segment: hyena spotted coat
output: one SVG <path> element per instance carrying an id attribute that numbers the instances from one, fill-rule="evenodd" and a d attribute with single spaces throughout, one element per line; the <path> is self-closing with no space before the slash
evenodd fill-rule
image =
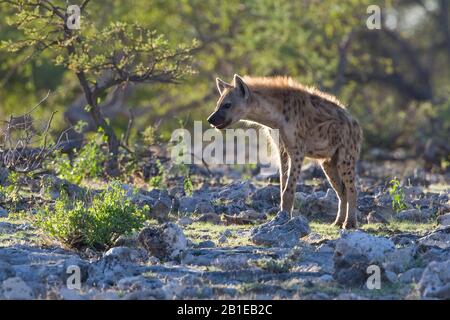
<path id="1" fill-rule="evenodd" d="M 317 159 L 330 183 L 339 198 L 339 208 L 334 225 L 345 228 L 357 228 L 356 205 L 357 195 L 355 173 L 355 165 L 359 155 L 362 138 L 362 131 L 358 123 L 336 98 L 313 88 L 303 86 L 288 77 L 267 77 L 263 78 L 251 77 L 240 77 L 235 74 L 232 85 L 216 78 L 216 82 L 220 95 L 215 111 L 208 119 L 209 123 L 219 129 L 223 129 L 241 120 L 252 122 L 271 129 L 278 129 L 280 138 L 279 145 L 280 171 L 281 210 L 292 212 L 295 189 L 300 172 L 302 163 L 305 157 Z"/>

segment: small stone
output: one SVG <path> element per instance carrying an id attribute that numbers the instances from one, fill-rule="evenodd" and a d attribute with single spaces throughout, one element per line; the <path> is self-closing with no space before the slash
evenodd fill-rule
<path id="1" fill-rule="evenodd" d="M 345 286 L 362 286 L 366 282 L 367 278 L 367 269 L 370 264 L 368 258 L 364 254 L 350 251 L 343 253 L 336 251 L 333 257 L 334 265 L 334 270 L 333 275 L 336 280 L 341 284 Z"/>
<path id="2" fill-rule="evenodd" d="M 122 247 L 124 246 L 120 247 L 113 247 L 103 254 L 103 258 L 105 258 L 109 260 L 114 260 L 122 262 L 136 262 L 141 260 L 145 257 L 142 257 L 142 253 L 135 249 L 132 249 L 128 247 Z"/>
<path id="3" fill-rule="evenodd" d="M 227 230 L 229 229 L 225 230 L 222 234 L 222 236 L 227 237 L 233 236 L 232 235 L 232 234 L 231 230 Z"/>
<path id="4" fill-rule="evenodd" d="M 322 242 L 323 238 L 319 233 L 318 233 L 312 232 L 314 233 L 310 233 L 306 238 L 305 236 L 305 241 L 312 244 L 317 243 L 318 243 Z"/>
<path id="5" fill-rule="evenodd" d="M 87 300 L 87 298 L 80 294 L 77 290 L 71 289 L 65 288 L 67 287 L 61 287 L 59 291 L 59 296 L 64 300 Z"/>
<path id="6" fill-rule="evenodd" d="M 275 205 L 280 201 L 280 191 L 279 186 L 272 185 L 268 185 L 268 186 L 263 187 L 255 191 L 251 197 L 252 201 L 267 201 Z"/>
<path id="7" fill-rule="evenodd" d="M 117 247 L 137 247 L 139 244 L 139 242 L 137 238 L 137 235 L 133 235 L 125 236 L 127 235 L 122 235 L 117 238 L 118 239 L 114 242 L 114 246 Z"/>
<path id="8" fill-rule="evenodd" d="M 0 205 L 0 218 L 4 218 L 8 217 L 8 211 L 2 207 Z"/>
<path id="9" fill-rule="evenodd" d="M 405 198 L 411 201 L 421 196 L 423 191 L 423 188 L 420 186 L 406 186 L 402 188 L 405 195 Z"/>
<path id="10" fill-rule="evenodd" d="M 340 293 L 336 299 L 337 300 L 368 300 L 368 299 L 362 296 L 358 295 L 354 293 Z"/>
<path id="11" fill-rule="evenodd" d="M 378 237 L 358 231 L 352 232 L 344 232 L 341 238 L 337 240 L 333 257 L 334 265 L 334 278 L 341 284 L 347 286 L 361 286 L 367 281 L 367 270 L 368 266 L 375 264 L 379 265 L 384 259 L 386 253 L 394 251 L 395 247 L 392 241 L 382 237 Z"/>
<path id="12" fill-rule="evenodd" d="M 391 271 L 386 271 L 385 270 L 384 275 L 389 282 L 394 284 L 397 283 L 398 279 L 397 274 Z"/>
<path id="13" fill-rule="evenodd" d="M 222 244 L 226 242 L 227 241 L 227 237 L 223 235 L 219 237 L 218 242 Z"/>
<path id="14" fill-rule="evenodd" d="M 182 226 L 186 226 L 191 224 L 195 221 L 192 218 L 188 217 L 184 217 L 180 218 L 177 222 L 178 225 Z"/>
<path id="15" fill-rule="evenodd" d="M 418 209 L 414 208 L 413 209 L 409 209 L 401 211 L 394 216 L 396 220 L 405 221 L 419 222 L 428 220 L 430 217 L 429 212 L 424 210 L 422 211 Z"/>
<path id="16" fill-rule="evenodd" d="M 207 198 L 209 197 L 205 195 L 194 195 L 192 196 L 184 196 L 179 199 L 179 209 L 178 207 L 179 212 L 184 213 L 193 213 L 200 203 L 205 202 L 206 204 L 211 202 Z"/>
<path id="17" fill-rule="evenodd" d="M 308 222 L 304 216 L 297 216 L 291 219 L 289 213 L 285 211 L 280 211 L 275 218 L 268 222 L 252 229 L 251 232 L 251 239 L 255 244 L 262 245 L 267 245 L 281 247 L 293 247 L 299 243 L 301 238 L 309 234 L 310 230 Z"/>
<path id="18" fill-rule="evenodd" d="M 216 245 L 213 241 L 209 240 L 205 240 L 207 241 L 203 241 L 199 243 L 198 243 L 197 247 L 200 248 L 212 248 L 216 247 Z"/>
<path id="19" fill-rule="evenodd" d="M 320 196 L 320 193 L 307 194 L 300 192 L 295 193 L 294 203 L 295 201 L 294 207 L 299 209 L 303 213 L 309 216 L 322 216 L 326 218 L 334 217 L 338 209 L 338 199 L 333 189 L 329 188 L 324 196 Z"/>
<path id="20" fill-rule="evenodd" d="M 10 277 L 14 276 L 14 272 L 15 273 L 11 265 L 7 262 L 0 259 L 0 282 Z"/>
<path id="21" fill-rule="evenodd" d="M 322 244 L 317 247 L 316 251 L 322 253 L 332 253 L 334 252 L 334 248 L 327 244 Z"/>
<path id="22" fill-rule="evenodd" d="M 424 268 L 413 268 L 409 270 L 408 270 L 403 273 L 400 274 L 398 278 L 401 283 L 415 283 L 419 281 L 420 280 L 424 270 Z"/>
<path id="23" fill-rule="evenodd" d="M 35 298 L 33 291 L 20 277 L 13 277 L 7 279 L 3 281 L 2 287 L 3 295 L 7 300 L 30 300 Z"/>
<path id="24" fill-rule="evenodd" d="M 374 236 L 361 231 L 352 231 L 350 232 L 344 232 L 341 238 L 337 240 L 336 245 L 336 252 L 344 254 L 350 251 L 367 256 L 369 261 L 378 263 L 383 262 L 387 253 L 395 250 L 394 243 L 390 240 L 384 237 Z"/>
<path id="25" fill-rule="evenodd" d="M 427 298 L 431 298 L 450 299 L 450 260 L 445 261 L 441 262 L 432 261 L 425 269 L 419 282 L 419 289 L 421 296 Z"/>
<path id="26" fill-rule="evenodd" d="M 127 277 L 120 279 L 117 283 L 117 287 L 118 289 L 123 291 L 127 290 L 134 289 L 142 290 L 146 285 L 146 279 L 143 275 L 140 275 L 136 276 Z"/>
<path id="27" fill-rule="evenodd" d="M 402 233 L 394 235 L 393 236 L 389 238 L 395 245 L 402 246 L 407 246 L 415 244 L 415 243 L 419 238 L 420 236 L 410 233 Z"/>
<path id="28" fill-rule="evenodd" d="M 194 220 L 197 222 L 206 222 L 216 224 L 220 224 L 221 222 L 220 216 L 215 213 L 206 213 Z"/>
<path id="29" fill-rule="evenodd" d="M 150 256 L 148 259 L 147 263 L 150 265 L 157 265 L 161 263 L 160 259 L 158 259 L 158 258 L 154 256 Z"/>
<path id="30" fill-rule="evenodd" d="M 7 222 L 0 222 L 0 234 L 2 233 L 6 234 L 15 232 L 17 230 L 17 226 L 14 224 Z"/>
<path id="31" fill-rule="evenodd" d="M 228 200 L 229 201 L 246 199 L 249 195 L 256 191 L 256 187 L 249 181 L 244 181 L 242 182 L 234 182 L 226 186 L 218 192 L 215 196 L 216 199 Z"/>
<path id="32" fill-rule="evenodd" d="M 438 220 L 437 218 L 439 224 L 443 226 L 450 226 L 450 213 L 448 213 L 443 215 L 442 215 L 438 217 Z"/>
<path id="33" fill-rule="evenodd" d="M 6 168 L 2 166 L 0 166 L 0 185 L 4 185 L 3 186 L 8 182 L 9 173 L 9 170 Z"/>
<path id="34" fill-rule="evenodd" d="M 398 274 L 407 270 L 410 266 L 412 264 L 415 253 L 415 247 L 413 246 L 397 249 L 391 252 L 387 252 L 385 258 L 386 261 L 383 263 L 383 267 L 387 270 Z"/>
<path id="35" fill-rule="evenodd" d="M 139 241 L 148 252 L 160 259 L 174 259 L 179 258 L 180 254 L 187 249 L 187 240 L 183 232 L 180 227 L 173 223 L 169 222 L 159 226 L 153 226 L 145 228 L 141 231 L 138 237 Z"/>
<path id="36" fill-rule="evenodd" d="M 258 220 L 264 220 L 266 219 L 266 215 L 265 214 L 251 209 L 251 210 L 242 211 L 239 215 L 240 218 L 257 221 Z"/>
<path id="37" fill-rule="evenodd" d="M 166 221 L 168 218 L 168 216 L 171 211 L 172 206 L 170 202 L 164 201 L 160 199 L 159 198 L 151 208 L 149 213 L 149 217 L 154 218 L 155 218 L 159 221 Z"/>
<path id="38" fill-rule="evenodd" d="M 268 212 L 266 213 L 268 216 L 272 216 L 277 214 L 279 210 L 279 207 L 278 206 L 274 207 L 273 207 L 266 211 Z"/>
<path id="39" fill-rule="evenodd" d="M 93 300 L 119 300 L 120 298 L 118 294 L 114 292 L 106 291 L 108 292 L 103 292 L 99 293 L 92 297 Z"/>
<path id="40" fill-rule="evenodd" d="M 318 281 L 325 282 L 330 282 L 334 281 L 334 279 L 332 275 L 328 274 L 325 274 L 323 275 L 318 278 L 320 280 Z"/>
<path id="41" fill-rule="evenodd" d="M 450 226 L 443 226 L 438 228 L 431 233 L 419 239 L 418 240 L 417 242 L 421 245 L 429 247 L 438 247 L 445 250 L 450 248 Z"/>
<path id="42" fill-rule="evenodd" d="M 194 213 L 199 214 L 210 213 L 215 211 L 214 208 L 209 201 L 202 201 L 204 202 L 200 202 L 195 206 Z"/>
<path id="43" fill-rule="evenodd" d="M 371 224 L 376 223 L 388 224 L 388 220 L 386 219 L 380 214 L 375 211 L 370 211 L 367 217 L 367 223 Z"/>

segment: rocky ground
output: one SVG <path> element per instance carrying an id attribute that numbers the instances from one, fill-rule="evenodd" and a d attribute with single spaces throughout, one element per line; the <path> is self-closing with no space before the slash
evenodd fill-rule
<path id="1" fill-rule="evenodd" d="M 134 235 L 118 239 L 115 246 L 103 253 L 89 249 L 76 251 L 65 248 L 44 235 L 30 223 L 26 213 L 14 213 L 0 207 L 0 299 L 299 299 L 450 299 L 450 228 L 449 175 L 431 174 L 404 163 L 386 162 L 377 164 L 362 162 L 359 168 L 360 192 L 358 198 L 360 230 L 344 232 L 330 226 L 337 209 L 337 198 L 317 167 L 305 167 L 296 195 L 295 217 L 291 219 L 285 212 L 278 213 L 279 188 L 275 177 L 268 179 L 257 175 L 244 180 L 241 170 L 214 169 L 209 177 L 199 168 L 198 188 L 189 196 L 176 184 L 166 190 L 140 188 L 138 194 L 129 194 L 137 204 L 150 204 L 154 221 Z M 392 198 L 388 191 L 388 183 L 396 175 L 403 183 L 405 209 L 395 213 L 392 207 Z M 73 266 L 80 269 L 81 290 L 67 288 L 67 280 L 72 276 Z M 55 185 L 52 197 L 57 199 L 61 184 L 67 183 L 48 175 L 45 182 Z M 29 196 L 36 203 L 40 201 L 39 187 Z M 380 271 L 379 283 L 370 276 Z M 69 192 L 77 192 L 77 186 L 68 186 Z M 123 184 L 128 191 L 133 186 Z"/>

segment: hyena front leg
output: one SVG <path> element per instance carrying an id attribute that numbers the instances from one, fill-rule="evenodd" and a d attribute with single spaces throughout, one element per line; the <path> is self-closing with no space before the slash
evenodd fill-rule
<path id="1" fill-rule="evenodd" d="M 357 203 L 356 180 L 355 168 L 356 164 L 354 159 L 355 158 L 347 155 L 338 161 L 338 171 L 344 185 L 347 198 L 347 212 L 345 220 L 343 224 L 343 229 L 348 229 L 357 228 L 357 222 L 356 207 Z"/>
<path id="2" fill-rule="evenodd" d="M 322 168 L 326 176 L 332 187 L 335 191 L 338 197 L 339 201 L 339 206 L 337 215 L 335 220 L 333 224 L 335 226 L 342 227 L 344 223 L 346 217 L 347 211 L 347 203 L 346 188 L 339 174 L 337 167 L 336 159 L 335 158 L 330 161 L 324 161 L 322 164 Z"/>
<path id="3" fill-rule="evenodd" d="M 291 213 L 293 208 L 293 204 L 297 181 L 301 170 L 301 166 L 304 158 L 303 154 L 296 150 L 294 150 L 289 156 L 290 159 L 289 164 L 288 175 L 287 180 L 282 193 L 281 206 L 281 210 Z"/>

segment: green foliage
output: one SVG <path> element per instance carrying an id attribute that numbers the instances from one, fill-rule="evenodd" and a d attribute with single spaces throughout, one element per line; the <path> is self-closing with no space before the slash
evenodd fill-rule
<path id="1" fill-rule="evenodd" d="M 392 207 L 394 211 L 398 212 L 407 208 L 405 201 L 405 196 L 404 191 L 400 184 L 400 181 L 396 178 L 395 178 L 390 181 L 389 194 L 391 195 L 392 199 Z"/>
<path id="2" fill-rule="evenodd" d="M 59 176 L 73 183 L 78 184 L 85 178 L 94 178 L 102 176 L 103 172 L 104 163 L 107 159 L 107 156 L 103 150 L 99 141 L 105 141 L 105 136 L 97 133 L 97 137 L 88 142 L 85 146 L 82 147 L 72 162 L 66 156 L 54 161 L 55 169 Z"/>
<path id="3" fill-rule="evenodd" d="M 16 202 L 20 200 L 20 193 L 22 189 L 21 180 L 23 174 L 16 172 L 13 171 L 9 173 L 8 178 L 8 182 L 6 186 L 1 186 L 0 184 L 0 199 L 7 200 L 14 202 Z"/>
<path id="4" fill-rule="evenodd" d="M 155 144 L 159 139 L 156 126 L 147 126 L 145 130 L 141 133 L 143 142 L 144 142 L 145 146 L 151 146 Z"/>
<path id="5" fill-rule="evenodd" d="M 151 187 L 159 189 L 158 188 L 162 187 L 163 177 L 162 175 L 158 175 L 150 178 L 148 183 Z"/>
<path id="6" fill-rule="evenodd" d="M 441 168 L 443 171 L 448 170 L 446 169 L 450 167 L 450 160 L 445 159 L 441 159 Z M 450 156 L 449 157 L 450 159 Z"/>
<path id="7" fill-rule="evenodd" d="M 191 178 L 189 166 L 183 163 L 180 163 L 176 162 L 179 164 L 174 165 L 172 170 L 172 174 L 176 176 L 182 176 L 183 178 L 183 187 L 186 195 L 192 195 L 192 194 L 194 190 L 194 186 Z"/>
<path id="8" fill-rule="evenodd" d="M 154 188 L 161 188 L 164 181 L 166 175 L 166 171 L 164 167 L 161 163 L 159 159 L 156 160 L 156 165 L 158 172 L 158 174 L 150 178 L 148 183 L 149 183 L 150 186 Z"/>
<path id="9" fill-rule="evenodd" d="M 115 162 L 118 151 L 118 140 L 114 128 L 103 116 L 99 106 L 100 98 L 106 96 L 113 88 L 130 83 L 172 83 L 193 72 L 189 64 L 191 52 L 197 45 L 194 38 L 188 45 L 184 42 L 170 43 L 165 36 L 135 21 L 131 22 L 115 19 L 100 19 L 98 13 L 106 7 L 102 4 L 86 1 L 80 4 L 83 23 L 82 27 L 76 30 L 67 27 L 68 17 L 66 13 L 67 4 L 60 0 L 36 1 L 11 0 L 0 2 L 0 6 L 6 17 L 8 29 L 13 30 L 0 43 L 0 54 L 9 54 L 8 64 L 13 68 L 23 62 L 44 60 L 55 69 L 62 69 L 76 79 L 86 98 L 87 106 L 84 110 L 91 114 L 97 129 L 103 128 L 109 140 L 108 147 L 113 156 L 111 163 Z"/>
<path id="10" fill-rule="evenodd" d="M 6 9 L 10 14 L 7 20 L 9 26 L 21 32 L 14 39 L 2 40 L 0 48 L 12 53 L 20 53 L 24 51 L 33 51 L 35 56 L 47 49 L 54 63 L 75 72 L 83 72 L 94 77 L 106 70 L 110 70 L 118 75 L 112 80 L 118 84 L 129 81 L 170 81 L 191 72 L 189 66 L 185 64 L 190 57 L 190 50 L 195 45 L 195 41 L 190 45 L 181 44 L 177 45 L 170 44 L 164 36 L 138 23 L 132 23 L 115 19 L 108 22 L 97 17 L 97 9 L 105 9 L 104 6 L 91 3 L 86 5 L 83 10 L 83 27 L 78 30 L 65 30 L 64 6 L 56 4 L 61 1 L 47 1 L 43 3 L 26 4 L 27 1 L 15 0 L 10 2 Z"/>
<path id="11" fill-rule="evenodd" d="M 194 190 L 194 186 L 190 176 L 189 174 L 185 175 L 184 178 L 183 185 L 186 195 L 190 196 L 192 195 Z"/>
<path id="12" fill-rule="evenodd" d="M 119 236 L 128 234 L 137 229 L 141 228 L 145 220 L 145 216 L 142 211 L 149 208 L 140 209 L 132 203 L 121 186 L 120 182 L 116 181 L 110 185 L 108 189 L 93 197 L 89 207 L 82 201 L 74 201 L 66 196 L 64 196 L 57 200 L 53 208 L 49 206 L 43 209 L 37 214 L 35 222 L 37 226 L 43 230 L 46 234 L 58 240 L 71 247 L 81 247 L 104 248 L 112 245 Z"/>

